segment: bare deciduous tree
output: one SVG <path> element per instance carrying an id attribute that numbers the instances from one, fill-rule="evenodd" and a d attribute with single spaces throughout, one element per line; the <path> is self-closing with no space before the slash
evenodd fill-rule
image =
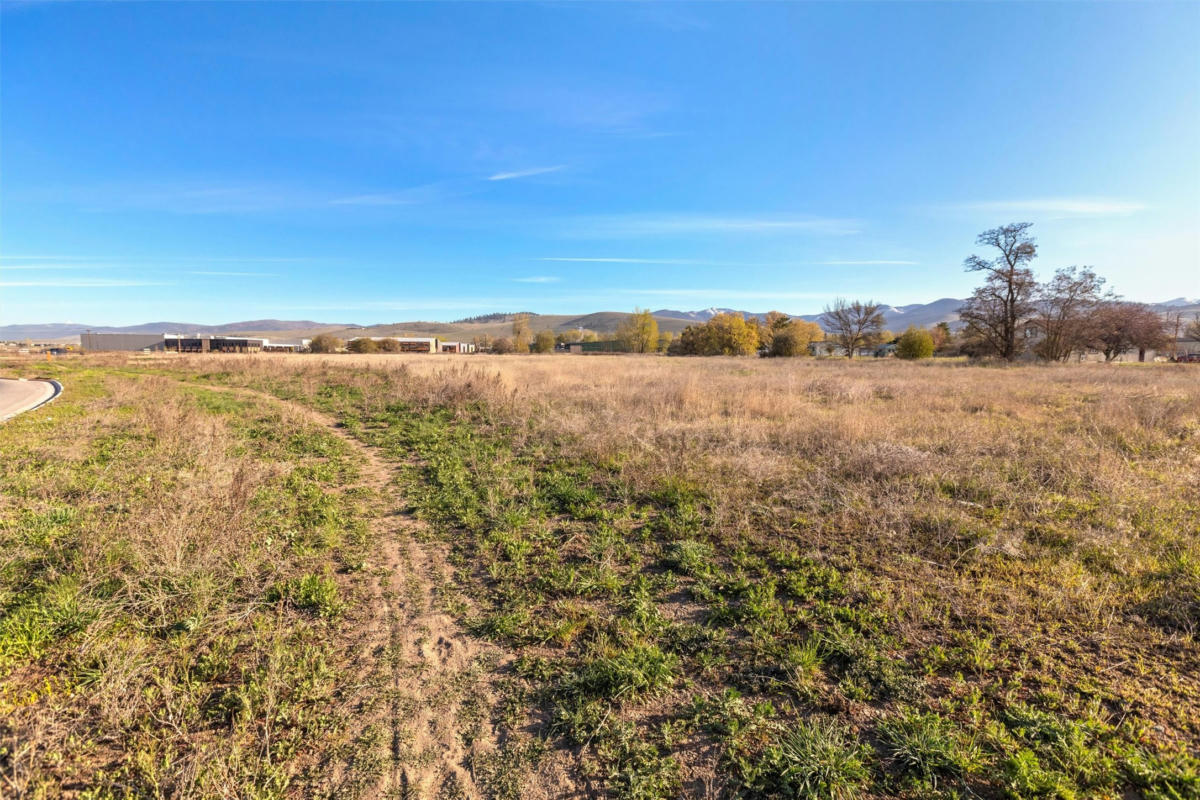
<path id="1" fill-rule="evenodd" d="M 976 244 L 994 247 L 1000 254 L 991 260 L 972 254 L 963 264 L 967 271 L 985 273 L 985 283 L 975 291 L 960 311 L 960 317 L 967 326 L 967 337 L 978 341 L 986 352 L 1010 361 L 1015 359 L 1023 349 L 1021 334 L 1024 324 L 1034 309 L 1032 302 L 1037 286 L 1032 272 L 1028 266 L 1036 256 L 1036 242 L 1027 232 L 1033 223 L 1014 223 L 980 233 Z"/>
<path id="2" fill-rule="evenodd" d="M 1144 360 L 1146 350 L 1162 348 L 1170 343 L 1171 338 L 1165 330 L 1163 318 L 1151 308 L 1143 304 L 1130 302 L 1105 302 L 1095 309 L 1091 323 L 1090 344 L 1102 352 L 1106 361 L 1111 361 L 1127 350 L 1135 347 L 1139 352 L 1139 360 Z"/>
<path id="3" fill-rule="evenodd" d="M 1084 349 L 1092 337 L 1090 327 L 1094 321 L 1094 314 L 1104 299 L 1116 299 L 1102 297 L 1101 293 L 1105 280 L 1088 267 L 1081 268 L 1071 267 L 1057 270 L 1053 278 L 1039 289 L 1033 320 L 1043 337 L 1036 346 L 1037 355 L 1048 361 L 1066 361 L 1075 351 Z"/>
<path id="4" fill-rule="evenodd" d="M 848 303 L 843 299 L 837 298 L 832 306 L 826 306 L 821 319 L 822 326 L 829 332 L 829 337 L 845 350 L 849 358 L 853 358 L 857 349 L 878 343 L 879 337 L 885 323 L 880 304 L 870 301 L 864 303 L 858 300 Z"/>

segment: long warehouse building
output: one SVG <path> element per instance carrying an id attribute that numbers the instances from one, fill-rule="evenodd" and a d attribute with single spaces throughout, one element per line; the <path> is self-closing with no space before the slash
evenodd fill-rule
<path id="1" fill-rule="evenodd" d="M 189 334 L 170 334 L 98 333 L 86 332 L 80 335 L 81 349 L 86 352 L 107 351 L 160 351 L 197 353 L 212 352 L 235 353 L 278 352 L 299 352 L 309 347 L 310 339 L 287 342 L 273 342 L 267 338 L 256 337 Z"/>

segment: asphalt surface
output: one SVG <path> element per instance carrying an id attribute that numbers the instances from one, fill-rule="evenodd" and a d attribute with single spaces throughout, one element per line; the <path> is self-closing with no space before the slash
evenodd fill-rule
<path id="1" fill-rule="evenodd" d="M 0 379 L 0 421 L 8 419 L 18 414 L 32 409 L 54 398 L 62 388 L 54 382 L 43 380 L 30 380 Z"/>

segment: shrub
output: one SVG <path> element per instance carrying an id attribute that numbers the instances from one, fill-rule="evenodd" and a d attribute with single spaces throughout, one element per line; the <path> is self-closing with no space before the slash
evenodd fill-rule
<path id="1" fill-rule="evenodd" d="M 380 339 L 376 344 L 379 352 L 392 353 L 402 352 L 402 348 L 401 344 L 397 339 L 391 338 Z"/>
<path id="2" fill-rule="evenodd" d="M 549 330 L 544 330 L 537 333 L 533 340 L 532 351 L 536 353 L 549 353 L 554 350 L 555 342 L 555 337 L 553 332 Z"/>
<path id="3" fill-rule="evenodd" d="M 823 341 L 824 333 L 816 323 L 799 320 L 792 320 L 773 334 L 769 351 L 769 355 L 777 357 L 785 357 L 804 356 L 809 354 L 810 343 Z"/>
<path id="4" fill-rule="evenodd" d="M 931 357 L 935 349 L 935 343 L 932 335 L 927 329 L 910 327 L 899 338 L 896 348 L 896 356 L 903 359 L 922 359 Z"/>
<path id="5" fill-rule="evenodd" d="M 346 347 L 351 353 L 365 354 L 380 352 L 380 348 L 377 342 L 369 338 L 362 337 L 351 340 Z"/>
<path id="6" fill-rule="evenodd" d="M 343 347 L 342 340 L 329 334 L 323 334 L 316 335 L 310 342 L 309 348 L 312 353 L 331 353 L 335 352 Z"/>

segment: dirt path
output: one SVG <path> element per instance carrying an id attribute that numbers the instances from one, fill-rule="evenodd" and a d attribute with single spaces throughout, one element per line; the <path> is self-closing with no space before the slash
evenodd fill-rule
<path id="1" fill-rule="evenodd" d="M 494 649 L 465 635 L 451 615 L 442 609 L 440 586 L 446 585 L 449 572 L 442 552 L 416 538 L 422 524 L 401 510 L 404 506 L 395 484 L 395 468 L 328 416 L 300 404 L 251 390 L 209 386 L 276 404 L 303 419 L 331 430 L 359 455 L 361 486 L 375 493 L 380 511 L 371 522 L 378 548 L 366 568 L 372 576 L 368 606 L 351 611 L 345 642 L 354 674 L 341 710 L 349 721 L 338 745 L 331 744 L 325 761 L 314 769 L 317 794 L 332 797 L 404 798 L 482 798 L 469 769 L 471 754 L 495 744 L 490 729 L 490 695 L 485 672 L 497 662 Z"/>

